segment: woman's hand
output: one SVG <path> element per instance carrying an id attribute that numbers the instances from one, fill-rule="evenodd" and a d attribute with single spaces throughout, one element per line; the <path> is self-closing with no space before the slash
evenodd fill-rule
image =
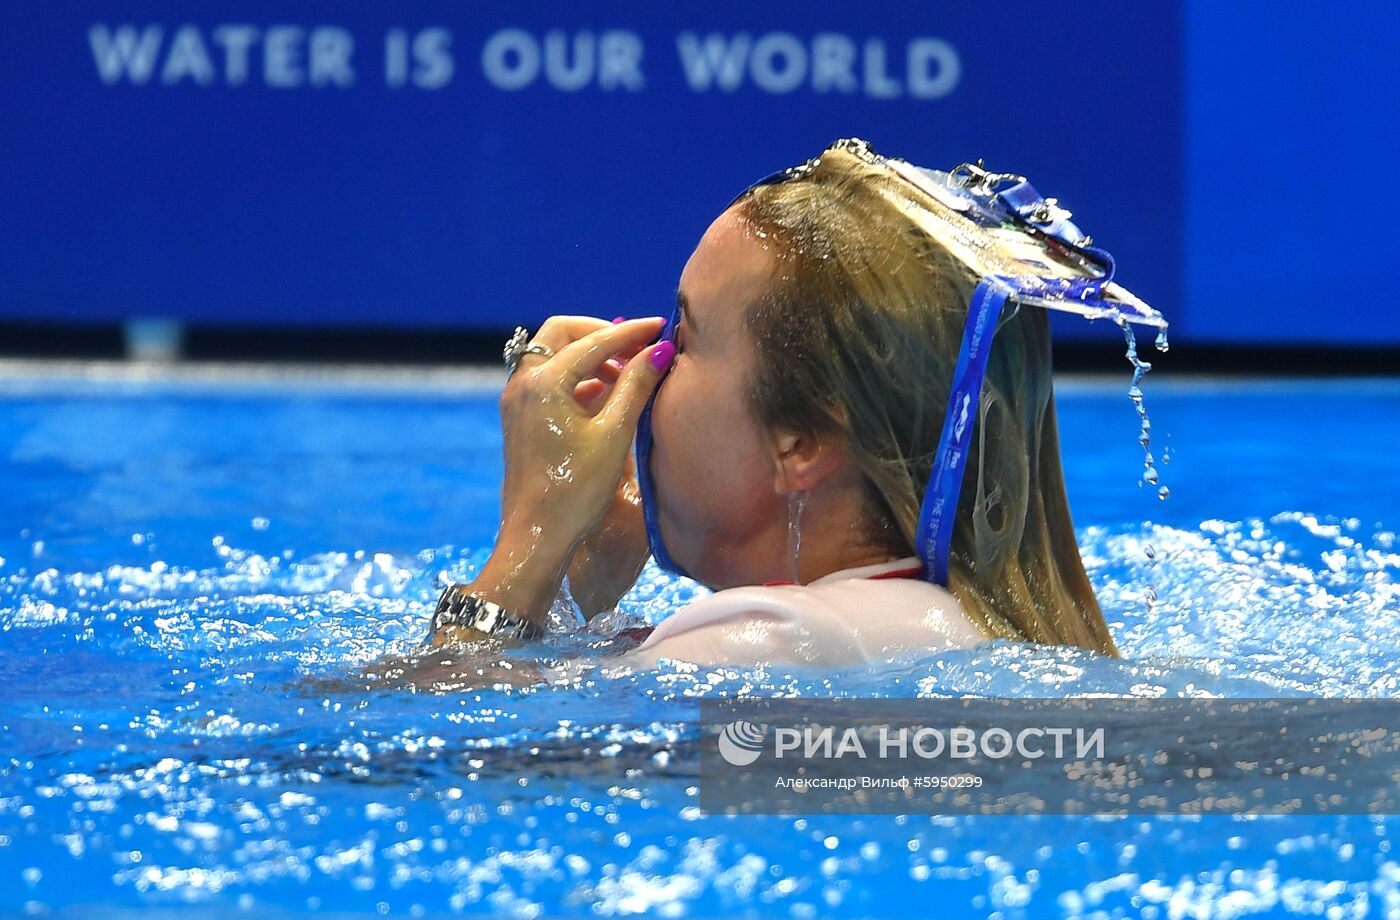
<path id="1" fill-rule="evenodd" d="M 665 321 L 658 317 L 615 323 L 587 317 L 553 316 L 532 340 L 553 350 L 552 356 L 524 355 L 500 399 L 506 468 L 502 491 L 502 525 L 494 552 L 467 591 L 539 623 L 547 612 L 579 542 L 599 525 L 619 489 L 640 413 L 676 353 L 670 342 L 647 346 L 660 332 Z M 621 367 L 608 361 L 626 357 Z"/>
<path id="2" fill-rule="evenodd" d="M 591 318 L 562 316 L 548 319 L 533 341 L 555 351 L 551 358 L 527 354 L 505 388 L 500 401 L 506 466 L 502 492 L 503 530 L 521 524 L 553 530 L 572 545 L 597 523 L 608 506 L 625 466 L 641 411 L 675 353 L 672 343 L 643 347 L 660 333 L 665 320 L 655 317 L 614 324 Z M 615 378 L 604 394 L 587 397 L 590 382 Z M 619 373 L 605 365 L 618 354 L 631 355 Z"/>
<path id="3" fill-rule="evenodd" d="M 573 599 L 586 620 L 601 612 L 614 608 L 619 600 L 635 583 L 650 553 L 633 451 L 629 450 L 625 459 L 624 468 L 609 505 L 599 522 L 585 535 L 576 548 L 567 573 Z M 591 416 L 601 408 L 624 367 L 634 354 L 623 352 L 601 365 L 595 377 L 583 381 L 575 389 L 575 398 Z M 613 323 L 623 322 L 619 316 Z"/>

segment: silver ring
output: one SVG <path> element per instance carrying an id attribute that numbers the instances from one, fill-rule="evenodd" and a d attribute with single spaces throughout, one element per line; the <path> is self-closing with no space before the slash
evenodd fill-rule
<path id="1" fill-rule="evenodd" d="M 527 354 L 537 354 L 547 358 L 553 356 L 553 350 L 543 344 L 529 343 L 529 333 L 525 328 L 518 326 L 505 344 L 502 354 L 503 360 L 510 374 L 514 373 L 521 359 Z"/>

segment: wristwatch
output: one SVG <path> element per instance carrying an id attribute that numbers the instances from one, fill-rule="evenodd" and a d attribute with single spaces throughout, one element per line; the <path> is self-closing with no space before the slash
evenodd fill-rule
<path id="1" fill-rule="evenodd" d="M 443 625 L 473 630 L 485 636 L 497 636 L 530 640 L 542 635 L 543 630 L 540 625 L 510 612 L 498 605 L 466 592 L 463 585 L 449 585 L 441 594 L 431 625 L 431 631 L 435 634 Z"/>

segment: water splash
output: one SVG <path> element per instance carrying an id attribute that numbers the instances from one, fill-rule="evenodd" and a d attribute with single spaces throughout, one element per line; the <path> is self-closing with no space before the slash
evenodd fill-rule
<path id="1" fill-rule="evenodd" d="M 1400 895 L 1389 830 L 1366 817 L 1204 821 L 1152 816 L 1128 822 L 1066 817 L 1038 819 L 1034 834 L 1008 833 L 1005 820 L 916 816 L 871 822 L 855 816 L 752 818 L 748 835 L 697 808 L 697 700 L 742 695 L 824 698 L 1107 695 L 1149 698 L 1397 695 L 1400 541 L 1391 530 L 1316 513 L 1290 512 L 1267 518 L 1173 526 L 1088 527 L 1078 534 L 1087 570 L 1125 658 L 1106 658 L 1076 649 L 1003 642 L 960 652 L 937 652 L 875 668 L 724 667 L 668 662 L 651 671 L 608 672 L 595 626 L 555 636 L 530 677 L 531 649 L 519 649 L 484 687 L 444 694 L 298 684 L 301 675 L 341 675 L 423 638 L 437 573 L 468 579 L 489 551 L 439 546 L 389 557 L 370 549 L 279 559 L 238 546 L 201 569 L 177 561 L 125 567 L 6 570 L 0 585 L 0 618 L 11 662 L 25 668 L 2 720 L 23 727 L 8 753 L 0 825 L 26 828 L 0 851 L 0 870 L 24 884 L 23 897 L 62 911 L 79 884 L 87 899 L 155 906 L 181 902 L 222 914 L 247 901 L 348 910 L 366 897 L 397 912 L 523 916 L 592 914 L 757 915 L 784 892 L 840 893 L 787 916 L 863 917 L 945 882 L 955 905 L 1015 900 L 1008 917 L 1056 914 L 1056 905 L 1109 904 L 1132 916 L 1132 898 L 1159 905 L 1199 872 L 1224 873 L 1243 893 L 1274 898 L 1279 885 L 1238 874 L 1266 870 L 1317 883 L 1316 917 L 1349 900 L 1334 883 L 1348 871 L 1389 880 L 1377 897 Z M 649 564 L 618 610 L 654 623 L 704 591 Z M 1142 604 L 1144 572 L 1154 558 L 1162 563 L 1153 613 Z M 1205 907 L 1238 901 L 1223 882 L 1196 896 Z M 1039 884 L 1012 896 L 1005 880 L 1034 874 Z M 583 665 L 568 676 L 542 679 L 571 657 Z M 1347 861 L 1318 862 L 1332 847 L 1349 847 Z M 37 619 L 43 604 L 62 605 L 70 615 Z M 62 758 L 38 756 L 60 742 L 72 750 Z M 69 672 L 52 667 L 58 653 L 75 662 Z"/>
<path id="2" fill-rule="evenodd" d="M 208 402 L 170 398 L 181 449 L 91 419 L 61 398 L 23 405 L 20 425 L 0 405 L 0 431 L 28 431 L 0 465 L 17 535 L 0 536 L 0 674 L 6 674 L 0 722 L 8 727 L 0 768 L 0 914 L 115 917 L 145 911 L 221 917 L 377 910 L 394 915 L 874 917 L 935 894 L 946 915 L 1056 916 L 1375 916 L 1400 903 L 1397 821 L 1391 816 L 1193 818 L 754 816 L 727 819 L 698 807 L 699 701 L 745 695 L 822 698 L 1124 695 L 1145 697 L 1400 696 L 1400 546 L 1393 493 L 1376 487 L 1396 450 L 1399 388 L 1290 396 L 1287 409 L 1231 420 L 1241 401 L 1154 391 L 1154 399 L 1187 399 L 1189 417 L 1224 416 L 1193 436 L 1173 478 L 1229 509 L 1164 506 L 1173 521 L 1125 522 L 1117 491 L 1078 502 L 1080 552 L 1122 658 L 1009 642 L 866 669 L 739 668 L 666 662 L 654 670 L 613 673 L 598 646 L 619 630 L 656 622 L 707 592 L 650 564 L 612 617 L 512 652 L 514 668 L 469 691 L 432 693 L 301 683 L 302 677 L 342 677 L 422 642 L 441 580 L 469 581 L 488 558 L 500 475 L 495 400 L 337 403 L 309 417 L 301 397 L 228 410 L 238 424 L 198 425 Z M 1283 459 L 1236 476 L 1222 467 L 1240 455 L 1208 437 L 1233 421 Z M 39 447 L 70 470 L 92 469 L 93 488 L 74 490 L 81 514 L 45 491 L 52 462 L 34 463 Z M 1062 401 L 1066 433 L 1099 425 L 1103 402 Z M 1099 482 L 1082 437 L 1065 438 L 1065 465 L 1080 481 Z M 123 457 L 188 456 L 169 479 Z M 1324 487 L 1306 458 L 1315 453 L 1349 473 Z M 1155 549 L 1157 606 L 1146 612 L 1147 543 Z M 450 451 L 464 467 L 439 475 L 425 459 Z M 1316 444 L 1317 419 L 1334 421 L 1327 444 Z M 90 449 L 117 456 L 115 465 L 91 466 Z M 418 538 L 440 531 L 461 541 L 450 547 Z M 274 522 L 266 533 L 245 525 L 255 512 Z M 304 437 L 252 438 L 261 430 L 306 432 Z M 534 658 L 547 675 L 520 677 Z M 393 444 L 371 435 L 394 425 Z M 582 658 L 581 674 L 557 663 Z"/>

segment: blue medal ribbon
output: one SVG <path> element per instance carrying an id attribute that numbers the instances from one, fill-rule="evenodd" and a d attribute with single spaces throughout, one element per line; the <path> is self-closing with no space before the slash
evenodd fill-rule
<path id="1" fill-rule="evenodd" d="M 646 532 L 651 553 L 657 565 L 666 570 L 685 577 L 690 577 L 669 555 L 661 535 L 657 514 L 655 487 L 650 468 L 650 459 L 653 443 L 651 416 L 654 402 L 665 379 L 664 374 L 645 406 L 639 420 L 635 446 L 635 455 L 639 489 L 643 508 Z M 660 337 L 660 341 L 674 341 L 680 317 L 677 306 Z"/>
<path id="2" fill-rule="evenodd" d="M 915 549 L 923 563 L 925 579 L 943 586 L 948 585 L 948 559 L 967 457 L 979 410 L 981 391 L 993 340 L 1002 308 L 1014 290 L 997 276 L 988 276 L 978 284 L 971 299 L 948 405 L 933 466 L 921 506 Z"/>

